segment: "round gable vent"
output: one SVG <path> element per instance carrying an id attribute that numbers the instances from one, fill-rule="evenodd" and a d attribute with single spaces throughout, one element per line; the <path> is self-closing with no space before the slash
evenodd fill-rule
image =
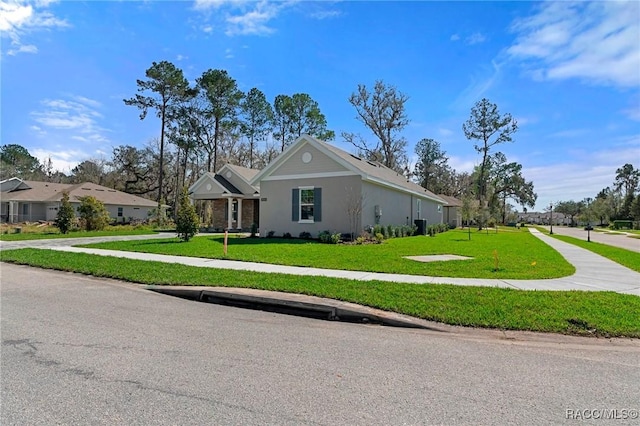
<path id="1" fill-rule="evenodd" d="M 301 158 L 303 163 L 310 163 L 312 159 L 312 154 L 309 152 L 304 152 Z"/>

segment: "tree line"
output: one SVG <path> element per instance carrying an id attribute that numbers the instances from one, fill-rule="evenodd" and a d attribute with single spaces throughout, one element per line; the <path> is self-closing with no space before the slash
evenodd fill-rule
<path id="1" fill-rule="evenodd" d="M 585 223 L 592 223 L 596 222 L 600 225 L 604 225 L 616 220 L 635 221 L 635 228 L 640 229 L 640 169 L 636 168 L 631 163 L 627 163 L 617 169 L 613 185 L 605 187 L 593 197 L 588 197 L 579 201 L 571 200 L 559 201 L 549 207 L 570 217 L 571 224 L 575 225 L 579 219 Z"/>
<path id="2" fill-rule="evenodd" d="M 14 176 L 30 179 L 75 183 L 88 181 L 176 206 L 183 188 L 191 185 L 205 172 L 215 172 L 226 163 L 260 169 L 264 167 L 298 137 L 304 133 L 329 142 L 335 138 L 335 132 L 328 128 L 326 119 L 317 102 L 306 93 L 280 94 L 270 103 L 262 91 L 255 87 L 245 93 L 239 89 L 237 83 L 225 70 L 213 69 L 205 71 L 191 86 L 181 70 L 169 61 L 154 62 L 145 72 L 145 78 L 137 81 L 137 93 L 123 103 L 138 108 L 141 120 L 145 120 L 150 112 L 159 119 L 159 136 L 140 148 L 129 145 L 117 145 L 108 159 L 87 159 L 73 168 L 68 176 L 52 169 L 50 158 L 42 164 L 20 145 L 5 145 L 0 149 L 2 179 Z M 495 104 L 484 98 L 473 106 L 469 120 L 462 125 L 465 136 L 474 142 L 474 148 L 481 156 L 481 162 L 472 173 L 458 172 L 448 165 L 448 159 L 439 142 L 430 138 L 422 138 L 414 147 L 418 159 L 414 167 L 409 162 L 403 130 L 411 122 L 406 112 L 407 95 L 382 81 L 377 81 L 371 88 L 361 83 L 347 100 L 356 110 L 355 118 L 371 132 L 370 136 L 341 132 L 342 139 L 353 146 L 358 155 L 379 163 L 416 182 L 434 193 L 475 199 L 474 219 L 482 226 L 491 217 L 504 222 L 506 213 L 511 207 L 508 200 L 533 207 L 537 196 L 533 190 L 533 183 L 524 180 L 521 164 L 510 162 L 496 146 L 512 141 L 518 125 L 510 114 L 501 114 Z"/>

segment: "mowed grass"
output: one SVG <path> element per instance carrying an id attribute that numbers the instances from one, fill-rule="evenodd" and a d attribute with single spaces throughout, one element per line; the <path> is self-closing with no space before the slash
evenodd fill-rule
<path id="1" fill-rule="evenodd" d="M 119 227 L 115 229 L 109 229 L 101 231 L 73 231 L 66 234 L 60 233 L 58 229 L 53 227 L 49 227 L 38 232 L 36 231 L 30 231 L 18 233 L 0 234 L 0 241 L 19 241 L 45 239 L 76 238 L 109 236 L 132 235 L 138 235 L 151 234 L 155 233 L 152 229 L 139 229 Z"/>
<path id="2" fill-rule="evenodd" d="M 514 330 L 523 330 L 595 336 L 614 336 L 640 337 L 640 297 L 609 292 L 578 292 L 528 291 L 483 287 L 468 287 L 448 285 L 416 285 L 372 281 L 367 282 L 312 276 L 299 276 L 213 269 L 77 253 L 69 253 L 40 249 L 21 249 L 0 252 L 2 261 L 118 279 L 137 283 L 161 285 L 189 285 L 243 287 L 304 294 L 346 301 L 453 325 Z"/>
<path id="3" fill-rule="evenodd" d="M 230 236 L 228 240 L 228 252 L 226 257 L 223 252 L 223 235 L 199 236 L 188 242 L 182 242 L 175 238 L 157 240 L 112 242 L 88 245 L 84 247 L 208 258 L 215 258 L 284 265 L 333 269 L 432 276 L 502 279 L 537 279 L 556 278 L 571 275 L 576 271 L 561 255 L 525 230 L 480 232 L 472 231 L 471 241 L 465 230 L 454 230 L 431 237 L 422 236 L 389 239 L 380 244 L 356 245 L 343 245 L 322 244 L 315 241 L 296 239 L 265 239 Z M 471 260 L 424 262 L 406 259 L 404 256 L 451 254 L 471 257 Z"/>
<path id="4" fill-rule="evenodd" d="M 624 266 L 637 272 L 640 272 L 640 253 L 596 242 L 588 242 L 584 240 L 572 237 L 553 234 L 555 235 L 551 236 L 565 242 L 570 243 L 593 252 L 616 262 Z"/>

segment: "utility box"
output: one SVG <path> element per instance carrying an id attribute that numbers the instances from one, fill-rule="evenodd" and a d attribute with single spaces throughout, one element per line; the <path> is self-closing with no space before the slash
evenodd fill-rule
<path id="1" fill-rule="evenodd" d="M 415 219 L 413 223 L 417 226 L 417 230 L 416 234 L 419 235 L 427 235 L 427 220 L 425 219 Z"/>

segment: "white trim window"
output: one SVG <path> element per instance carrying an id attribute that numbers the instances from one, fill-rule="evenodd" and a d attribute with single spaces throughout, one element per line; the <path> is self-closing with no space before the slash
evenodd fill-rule
<path id="1" fill-rule="evenodd" d="M 292 221 L 300 223 L 313 223 L 321 221 L 321 188 L 313 187 L 300 187 L 292 189 Z"/>
<path id="2" fill-rule="evenodd" d="M 309 188 L 300 188 L 299 194 L 300 200 L 299 204 L 300 208 L 299 222 L 304 223 L 314 223 L 314 187 Z"/>

